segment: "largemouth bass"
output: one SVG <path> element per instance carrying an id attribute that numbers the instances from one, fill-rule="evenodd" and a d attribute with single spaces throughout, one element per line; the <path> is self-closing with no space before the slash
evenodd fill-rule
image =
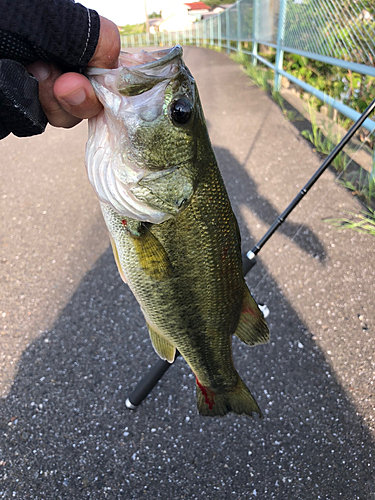
<path id="1" fill-rule="evenodd" d="M 134 55 L 122 53 L 116 70 L 90 69 L 88 75 L 97 95 L 104 107 L 103 111 L 89 122 L 89 137 L 86 150 L 86 163 L 89 179 L 97 193 L 110 235 L 114 256 L 121 276 L 131 289 L 142 309 L 153 345 L 160 357 L 172 363 L 178 349 L 196 376 L 197 406 L 200 414 L 213 416 L 231 413 L 250 415 L 261 412 L 257 403 L 235 369 L 232 357 L 231 341 L 233 334 L 250 346 L 268 342 L 268 329 L 263 316 L 247 287 L 243 278 L 239 231 L 209 138 L 195 81 L 182 59 L 182 48 L 178 46 L 170 49 Z"/>

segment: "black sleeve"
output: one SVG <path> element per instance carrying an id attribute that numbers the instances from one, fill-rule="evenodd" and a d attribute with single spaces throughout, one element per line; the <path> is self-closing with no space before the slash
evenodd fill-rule
<path id="1" fill-rule="evenodd" d="M 93 56 L 99 39 L 100 23 L 99 14 L 71 0 L 0 0 L 0 140 L 10 133 L 20 137 L 30 136 L 42 133 L 46 127 L 47 119 L 39 101 L 37 80 L 28 74 L 24 66 L 39 60 L 56 63 L 63 71 L 82 71 Z"/>
<path id="2" fill-rule="evenodd" d="M 77 71 L 85 67 L 92 57 L 95 51 L 99 36 L 100 24 L 99 16 L 96 12 L 70 0 L 0 0 L 0 58 L 13 59 L 24 65 L 39 60 L 47 62 L 54 62 L 66 71 L 70 70 Z"/>

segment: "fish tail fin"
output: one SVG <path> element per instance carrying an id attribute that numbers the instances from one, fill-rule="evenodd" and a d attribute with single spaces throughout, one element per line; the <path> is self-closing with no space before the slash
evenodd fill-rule
<path id="1" fill-rule="evenodd" d="M 204 416 L 223 416 L 230 412 L 232 412 L 240 415 L 243 414 L 250 416 L 254 413 L 258 413 L 261 419 L 263 416 L 257 403 L 247 387 L 240 377 L 238 375 L 238 381 L 235 387 L 229 390 L 225 391 L 216 392 L 209 388 L 204 386 L 197 380 L 197 405 L 199 413 Z"/>

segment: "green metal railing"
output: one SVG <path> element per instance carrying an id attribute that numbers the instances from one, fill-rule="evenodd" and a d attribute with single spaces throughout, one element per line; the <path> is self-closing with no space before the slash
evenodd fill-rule
<path id="1" fill-rule="evenodd" d="M 283 60 L 284 52 L 297 54 L 375 78 L 375 7 L 374 0 L 239 0 L 228 9 L 217 15 L 193 24 L 190 28 L 179 32 L 160 32 L 155 34 L 122 36 L 122 47 L 166 46 L 175 44 L 204 46 L 211 45 L 226 49 L 228 53 L 232 51 L 241 51 L 251 56 L 253 64 L 260 61 L 275 72 L 275 90 L 280 90 L 281 76 L 285 77 L 292 82 L 349 118 L 356 122 L 360 115 L 357 111 L 283 70 Z M 258 54 L 259 44 L 274 48 L 276 52 L 275 65 Z M 372 133 L 375 127 L 375 122 L 367 118 L 363 126 Z"/>

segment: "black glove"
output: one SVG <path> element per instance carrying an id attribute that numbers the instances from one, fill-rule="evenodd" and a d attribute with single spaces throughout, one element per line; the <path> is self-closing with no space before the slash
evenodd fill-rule
<path id="1" fill-rule="evenodd" d="M 27 71 L 22 64 L 10 59 L 0 59 L 0 139 L 2 139 L 11 133 L 19 137 L 25 137 L 40 134 L 44 131 L 47 124 L 47 118 L 40 103 L 38 93 L 38 81 L 32 76 Z"/>
<path id="2" fill-rule="evenodd" d="M 47 119 L 43 112 L 39 99 L 37 80 L 27 73 L 25 67 L 38 60 L 55 64 L 63 71 L 82 71 L 93 56 L 99 39 L 100 23 L 99 14 L 72 0 L 0 0 L 0 140 L 11 132 L 20 137 L 35 135 L 43 132 L 47 123 Z"/>

